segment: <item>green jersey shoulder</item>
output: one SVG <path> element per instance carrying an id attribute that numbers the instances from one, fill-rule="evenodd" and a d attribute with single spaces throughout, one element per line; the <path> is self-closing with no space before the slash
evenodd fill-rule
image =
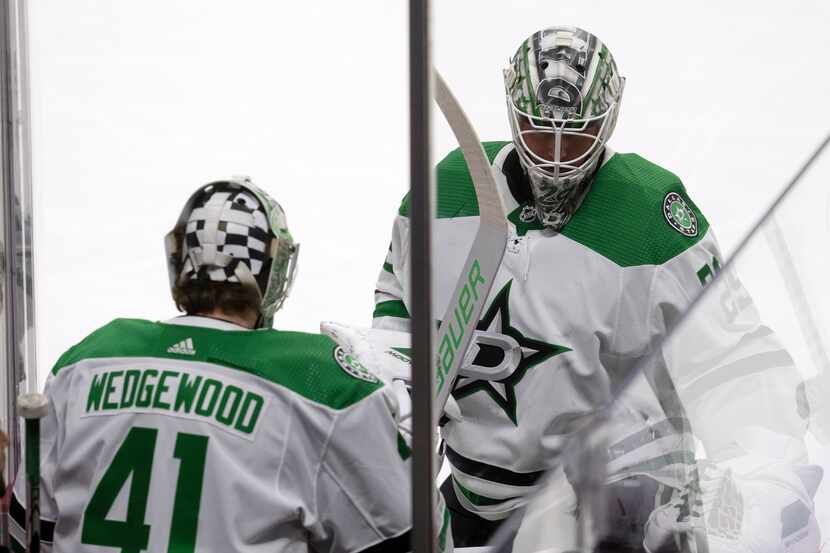
<path id="1" fill-rule="evenodd" d="M 111 358 L 149 358 L 208 363 L 225 367 L 251 377 L 264 380 L 290 390 L 313 402 L 335 409 L 344 409 L 362 400 L 383 386 L 380 379 L 341 349 L 334 341 L 323 335 L 267 329 L 248 331 L 232 331 L 154 322 L 136 319 L 116 319 L 91 334 L 60 357 L 51 372 L 56 375 L 66 368 L 85 360 Z"/>
<path id="2" fill-rule="evenodd" d="M 622 267 L 645 265 L 661 265 L 699 242 L 709 229 L 708 221 L 688 195 L 680 179 L 673 173 L 635 154 L 616 153 L 601 166 L 589 191 L 579 208 L 561 234 L 585 246 Z M 461 150 L 456 148 L 437 164 L 437 215 L 439 219 L 474 217 L 479 214 L 473 183 Z M 543 229 L 540 225 L 522 223 L 519 218 L 526 219 L 527 205 L 521 205 L 507 217 L 523 231 Z M 505 148 L 512 148 L 511 142 L 482 142 L 485 151 L 492 164 Z M 399 216 L 409 217 L 410 203 L 408 194 L 400 205 Z"/>
<path id="3" fill-rule="evenodd" d="M 562 231 L 563 235 L 588 247 L 622 267 L 645 265 L 661 265 L 692 247 L 702 239 L 709 227 L 707 220 L 688 195 L 680 179 L 674 174 L 635 154 L 615 154 L 599 169 L 591 188 L 573 218 Z"/>
<path id="4" fill-rule="evenodd" d="M 448 218 L 478 216 L 479 210 L 476 195 L 471 176 L 460 147 L 449 153 L 436 167 L 437 182 L 436 186 L 437 192 L 436 204 L 438 218 Z M 500 151 L 511 142 L 497 141 L 495 142 L 483 142 L 482 146 L 491 164 Z M 399 215 L 408 217 L 410 209 L 410 199 L 408 194 L 404 199 L 399 209 Z"/>

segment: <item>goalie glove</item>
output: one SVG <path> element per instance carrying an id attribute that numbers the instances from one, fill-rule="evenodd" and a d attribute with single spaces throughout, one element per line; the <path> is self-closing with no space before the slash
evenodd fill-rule
<path id="1" fill-rule="evenodd" d="M 320 326 L 321 333 L 331 338 L 346 352 L 378 376 L 388 387 L 396 403 L 396 413 L 399 429 L 409 444 L 411 440 L 412 427 L 410 390 L 411 386 L 411 360 L 410 356 L 411 342 L 410 334 L 406 332 L 350 326 L 334 322 L 322 322 Z M 455 421 L 462 421 L 460 409 L 454 398 L 450 396 L 444 409 L 444 415 Z"/>
<path id="2" fill-rule="evenodd" d="M 816 465 L 775 465 L 740 476 L 735 473 L 740 470 L 740 461 L 718 465 L 705 461 L 700 461 L 688 485 L 682 490 L 677 491 L 669 503 L 654 510 L 646 523 L 643 547 L 649 553 L 701 552 L 718 553 L 813 553 L 820 550 L 820 532 L 814 514 L 813 497 L 822 478 L 823 470 Z"/>
<path id="3" fill-rule="evenodd" d="M 396 380 L 411 382 L 410 334 L 406 332 L 366 328 L 346 325 L 334 322 L 325 321 L 320 324 L 321 333 L 333 339 L 336 343 L 370 369 L 386 383 Z"/>

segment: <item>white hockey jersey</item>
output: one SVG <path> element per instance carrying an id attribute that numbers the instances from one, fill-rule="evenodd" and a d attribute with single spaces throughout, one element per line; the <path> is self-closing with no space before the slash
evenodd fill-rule
<path id="1" fill-rule="evenodd" d="M 676 176 L 638 156 L 608 151 L 580 208 L 559 234 L 546 231 L 537 219 L 532 197 L 512 142 L 483 143 L 491 162 L 509 223 L 508 247 L 477 329 L 490 333 L 475 362 L 490 366 L 503 362 L 511 347 L 520 346 L 522 355 L 510 376 L 497 382 L 459 379 L 453 393 L 462 411 L 463 422 L 449 421 L 442 430 L 456 494 L 463 507 L 489 520 L 503 519 L 541 485 L 540 476 L 560 462 L 569 436 L 609 402 L 632 372 L 651 358 L 650 382 L 641 375 L 615 407 L 609 469 L 611 481 L 644 473 L 672 487 L 681 486 L 695 457 L 695 442 L 689 433 L 691 416 L 695 437 L 704 443 L 710 456 L 731 447 L 734 427 L 745 423 L 736 404 L 727 402 L 729 385 L 751 374 L 771 373 L 776 384 L 765 398 L 786 405 L 764 420 L 752 421 L 799 440 L 806 426 L 796 409 L 795 397 L 800 378 L 773 333 L 761 325 L 757 312 L 738 282 L 701 332 L 696 333 L 689 352 L 653 356 L 659 344 L 721 265 L 720 253 L 709 225 Z M 434 313 L 440 318 L 446 309 L 479 224 L 476 197 L 463 155 L 456 149 L 437 166 L 437 218 L 434 222 Z M 376 286 L 374 327 L 407 330 L 410 304 L 409 203 L 405 198 L 394 224 L 391 245 Z M 749 356 L 754 360 L 749 371 L 740 362 Z"/>
<path id="2" fill-rule="evenodd" d="M 44 389 L 50 401 L 50 412 L 41 425 L 41 513 L 43 542 L 55 552 L 271 552 L 275 551 L 348 553 L 362 551 L 408 551 L 411 522 L 409 450 L 397 430 L 393 409 L 381 381 L 325 336 L 272 330 L 250 330 L 202 317 L 181 317 L 166 323 L 119 319 L 99 329 L 59 358 Z M 25 461 L 15 484 L 12 533 L 21 543 L 25 500 Z"/>

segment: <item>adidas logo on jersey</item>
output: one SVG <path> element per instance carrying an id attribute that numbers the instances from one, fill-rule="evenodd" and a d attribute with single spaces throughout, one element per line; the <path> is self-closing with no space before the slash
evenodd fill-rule
<path id="1" fill-rule="evenodd" d="M 196 351 L 193 343 L 192 338 L 188 338 L 177 343 L 165 350 L 169 353 L 179 354 L 186 355 L 195 355 Z"/>

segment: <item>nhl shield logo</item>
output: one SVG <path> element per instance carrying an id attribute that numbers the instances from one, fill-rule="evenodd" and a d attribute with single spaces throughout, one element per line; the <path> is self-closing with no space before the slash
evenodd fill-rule
<path id="1" fill-rule="evenodd" d="M 670 192 L 665 196 L 663 204 L 663 212 L 666 219 L 670 226 L 683 235 L 690 237 L 694 237 L 698 235 L 698 222 L 695 214 L 682 197 L 677 192 Z"/>
<path id="2" fill-rule="evenodd" d="M 379 379 L 368 369 L 361 363 L 351 355 L 347 353 L 339 346 L 334 349 L 334 357 L 338 364 L 346 373 L 355 378 L 372 383 L 380 383 Z"/>

